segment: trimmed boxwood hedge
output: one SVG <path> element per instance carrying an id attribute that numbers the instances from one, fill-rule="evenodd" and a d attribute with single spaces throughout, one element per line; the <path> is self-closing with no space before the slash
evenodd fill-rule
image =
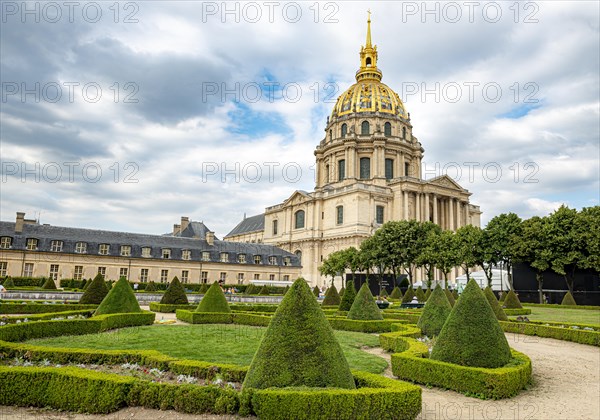
<path id="1" fill-rule="evenodd" d="M 595 310 L 600 310 L 600 306 L 590 305 L 577 305 L 573 306 L 569 305 L 551 304 L 528 303 L 522 303 L 523 306 L 532 307 L 541 307 L 565 309 L 566 308 L 572 309 Z"/>
<path id="2" fill-rule="evenodd" d="M 99 305 L 103 300 L 109 292 L 109 290 L 102 274 L 98 273 L 94 279 L 89 284 L 86 288 L 79 301 L 80 304 L 92 304 Z"/>
<path id="3" fill-rule="evenodd" d="M 93 310 L 81 310 L 71 311 L 57 312 L 42 314 L 23 315 L 19 316 L 15 316 L 0 318 L 2 321 L 8 324 L 16 323 L 18 320 L 21 321 L 27 320 L 28 322 L 37 321 L 47 320 L 51 320 L 58 317 L 66 318 L 70 316 L 76 316 L 81 315 L 87 318 L 92 316 Z"/>
<path id="4" fill-rule="evenodd" d="M 525 308 L 521 309 L 503 309 L 506 315 L 508 316 L 512 316 L 527 315 L 531 314 L 531 309 Z"/>
<path id="5" fill-rule="evenodd" d="M 399 378 L 422 384 L 450 389 L 459 392 L 485 399 L 499 399 L 513 397 L 530 382 L 532 369 L 530 359 L 524 354 L 511 349 L 512 357 L 507 365 L 497 368 L 482 368 L 456 365 L 423 357 L 423 344 L 413 339 L 400 337 L 407 343 L 407 349 L 403 352 L 391 354 L 392 373 Z"/>
<path id="6" fill-rule="evenodd" d="M 177 309 L 193 310 L 198 306 L 195 304 L 163 304 L 156 302 L 149 302 L 149 309 L 154 312 L 165 313 L 175 313 Z"/>
<path id="7" fill-rule="evenodd" d="M 515 292 L 511 289 L 506 295 L 503 301 L 503 307 L 506 309 L 521 309 L 523 308 L 519 299 Z"/>
<path id="8" fill-rule="evenodd" d="M 265 327 L 269 325 L 271 319 L 271 315 L 262 315 L 250 313 L 240 313 L 236 312 L 228 313 L 200 312 L 178 309 L 176 313 L 177 319 L 192 324 L 229 324 L 233 323 L 242 325 L 259 326 Z"/>
<path id="9" fill-rule="evenodd" d="M 73 310 L 96 309 L 98 305 L 66 304 L 51 304 L 29 303 L 24 304 L 6 303 L 0 303 L 0 314 L 41 314 L 55 312 L 61 312 Z"/>
<path id="10" fill-rule="evenodd" d="M 177 276 L 175 276 L 169 285 L 167 289 L 163 295 L 160 302 L 162 304 L 168 304 L 175 305 L 177 304 L 182 305 L 189 304 L 188 299 L 184 288 L 182 284 L 179 280 Z"/>
<path id="11" fill-rule="evenodd" d="M 129 313 L 140 312 L 142 311 L 136 298 L 132 288 L 125 278 L 121 277 L 113 286 L 96 310 L 95 315 L 99 315 L 119 313 Z"/>
<path id="12" fill-rule="evenodd" d="M 439 335 L 440 332 L 449 315 L 452 310 L 452 307 L 440 285 L 438 284 L 424 306 L 422 314 L 417 323 L 417 325 L 426 336 L 431 337 Z"/>
<path id="13" fill-rule="evenodd" d="M 322 302 L 323 307 L 324 306 L 338 306 L 341 302 L 341 298 L 334 284 L 331 287 L 326 290 L 325 296 Z"/>
<path id="14" fill-rule="evenodd" d="M 391 321 L 387 320 L 354 320 L 341 317 L 327 317 L 328 322 L 334 330 L 352 331 L 356 332 L 371 333 L 387 332 L 391 331 Z"/>
<path id="15" fill-rule="evenodd" d="M 262 419 L 321 419 L 325 420 L 334 419 L 415 419 L 421 410 L 421 389 L 417 386 L 366 372 L 353 371 L 353 376 L 357 389 L 352 390 L 323 388 L 294 388 L 251 390 L 247 395 L 245 399 L 251 402 L 253 413 Z M 240 411 L 242 415 L 252 413 Z"/>
<path id="16" fill-rule="evenodd" d="M 225 313 L 229 313 L 231 310 L 226 299 L 224 294 L 219 284 L 215 281 L 208 290 L 203 297 L 196 309 L 197 312 L 206 312 Z"/>
<path id="17" fill-rule="evenodd" d="M 501 321 L 500 325 L 504 332 L 516 333 L 568 341 L 596 346 L 600 346 L 600 332 L 580 329 L 566 328 L 562 328 L 556 325 L 547 326 L 542 324 L 530 322 L 509 322 Z"/>
<path id="18" fill-rule="evenodd" d="M 367 283 L 364 283 L 359 290 L 349 311 L 347 316 L 349 319 L 360 320 L 382 320 L 383 318 L 381 311 L 378 307 L 370 290 Z"/>

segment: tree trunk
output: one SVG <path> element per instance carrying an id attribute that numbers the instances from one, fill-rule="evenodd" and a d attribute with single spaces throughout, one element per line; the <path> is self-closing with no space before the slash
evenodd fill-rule
<path id="1" fill-rule="evenodd" d="M 538 287 L 539 303 L 541 304 L 545 303 L 543 297 L 543 273 L 541 272 L 536 272 L 536 279 L 538 283 Z"/>

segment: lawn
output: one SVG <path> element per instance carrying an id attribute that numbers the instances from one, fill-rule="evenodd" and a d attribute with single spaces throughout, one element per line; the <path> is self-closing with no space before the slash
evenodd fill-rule
<path id="1" fill-rule="evenodd" d="M 56 347 L 133 350 L 142 349 L 152 349 L 177 358 L 200 360 L 218 363 L 230 363 L 245 366 L 249 365 L 264 333 L 265 328 L 237 325 L 205 324 L 203 325 L 160 325 L 126 328 L 103 333 L 77 336 L 66 336 L 28 341 L 28 343 Z M 342 331 L 335 331 L 335 335 L 340 343 L 351 368 L 374 373 L 382 373 L 388 363 L 383 359 L 360 350 L 362 346 L 374 347 L 380 345 L 377 335 Z"/>
<path id="2" fill-rule="evenodd" d="M 600 310 L 591 310 L 564 308 L 554 308 L 530 306 L 524 306 L 532 311 L 531 315 L 527 315 L 529 320 L 543 321 L 576 323 L 600 325 Z"/>

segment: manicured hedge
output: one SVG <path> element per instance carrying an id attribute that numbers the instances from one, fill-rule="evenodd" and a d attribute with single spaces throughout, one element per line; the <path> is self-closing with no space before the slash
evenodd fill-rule
<path id="1" fill-rule="evenodd" d="M 71 311 L 75 310 L 92 309 L 96 309 L 98 305 L 78 304 L 52 304 L 30 303 L 21 304 L 9 303 L 0 303 L 0 314 L 37 314 L 55 312 Z"/>
<path id="2" fill-rule="evenodd" d="M 176 317 L 180 320 L 192 324 L 210 324 L 217 323 L 228 324 L 233 323 L 233 313 L 205 312 L 197 312 L 180 309 L 176 310 Z"/>
<path id="3" fill-rule="evenodd" d="M 4 317 L 0 317 L 0 320 L 7 323 L 16 323 L 18 319 L 20 321 L 28 320 L 29 322 L 34 321 L 50 320 L 54 318 L 61 317 L 66 318 L 70 316 L 74 316 L 81 315 L 85 316 L 86 318 L 92 316 L 93 312 L 93 308 L 88 310 L 76 310 L 72 311 L 56 312 L 41 314 L 35 314 L 16 316 Z"/>
<path id="4" fill-rule="evenodd" d="M 55 409 L 96 413 L 107 413 L 115 411 L 126 405 L 127 397 L 133 385 L 138 381 L 134 378 L 87 370 L 74 367 L 57 368 L 53 367 L 12 367 L 0 366 L 0 381 L 2 388 L 0 395 L 0 405 L 51 407 Z"/>
<path id="5" fill-rule="evenodd" d="M 526 303 L 522 303 L 523 306 L 538 307 L 543 307 L 559 309 L 574 309 L 595 310 L 600 311 L 600 306 L 586 305 L 576 305 L 572 306 L 572 305 L 550 304 L 527 303 Z"/>
<path id="6" fill-rule="evenodd" d="M 383 315 L 384 319 L 389 319 L 402 320 L 412 324 L 416 324 L 418 321 L 421 315 L 419 314 L 411 313 L 393 312 L 383 311 Z"/>
<path id="7" fill-rule="evenodd" d="M 149 309 L 154 312 L 165 313 L 175 313 L 177 309 L 194 310 L 197 306 L 197 304 L 182 304 L 184 305 L 176 304 L 161 304 L 157 302 L 149 302 Z"/>
<path id="8" fill-rule="evenodd" d="M 270 312 L 274 313 L 277 309 L 278 305 L 274 304 L 252 304 L 234 303 L 230 303 L 229 306 L 232 311 L 258 312 Z"/>
<path id="9" fill-rule="evenodd" d="M 327 319 L 333 329 L 336 330 L 353 331 L 357 332 L 372 333 L 387 332 L 391 331 L 391 322 L 386 320 L 355 320 L 339 317 L 327 317 Z"/>
<path id="10" fill-rule="evenodd" d="M 507 316 L 513 316 L 530 315 L 531 313 L 531 309 L 526 308 L 520 309 L 513 309 L 503 308 L 504 311 Z"/>
<path id="11" fill-rule="evenodd" d="M 589 345 L 600 346 L 600 332 L 580 329 L 566 328 L 562 328 L 556 325 L 547 326 L 542 324 L 529 322 L 521 322 L 501 321 L 500 325 L 504 332 L 508 332 L 542 337 L 574 342 Z"/>
<path id="12" fill-rule="evenodd" d="M 400 379 L 409 380 L 413 382 L 450 389 L 459 392 L 485 399 L 499 399 L 513 397 L 530 382 L 532 368 L 530 359 L 524 354 L 511 349 L 512 357 L 510 363 L 503 367 L 490 369 L 462 366 L 422 357 L 422 343 L 410 338 L 398 338 L 407 342 L 408 347 L 405 351 L 392 354 L 391 358 L 393 374 Z"/>
<path id="13" fill-rule="evenodd" d="M 294 388 L 250 390 L 246 399 L 251 402 L 252 412 L 262 419 L 321 419 L 325 420 L 334 419 L 415 419 L 421 410 L 421 389 L 417 386 L 370 373 L 353 371 L 353 375 L 357 388 L 356 390 L 317 388 Z M 241 409 L 240 415 L 248 414 Z"/>

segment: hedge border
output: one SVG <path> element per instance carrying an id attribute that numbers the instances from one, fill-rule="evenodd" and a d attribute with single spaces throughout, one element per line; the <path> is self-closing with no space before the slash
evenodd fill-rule
<path id="1" fill-rule="evenodd" d="M 507 316 L 513 316 L 530 315 L 532 311 L 528 308 L 517 309 L 513 309 L 503 308 L 504 311 Z"/>
<path id="2" fill-rule="evenodd" d="M 252 406 L 252 412 L 245 407 L 241 407 L 240 414 L 244 415 L 254 413 L 260 418 L 265 420 L 288 418 L 301 419 L 319 419 L 328 420 L 332 418 L 357 419 L 375 418 L 380 419 L 415 419 L 421 410 L 422 398 L 422 392 L 420 387 L 404 382 L 365 372 L 352 371 L 357 389 L 319 389 L 301 388 L 246 390 L 244 400 Z"/>
<path id="3" fill-rule="evenodd" d="M 93 313 L 93 310 L 76 310 L 72 311 L 56 312 L 41 314 L 36 314 L 13 316 L 0 316 L 0 320 L 9 324 L 15 323 L 18 321 L 23 321 L 26 319 L 31 322 L 36 321 L 46 320 L 50 320 L 57 317 L 66 317 L 75 315 L 83 315 L 87 317 L 91 317 Z"/>
<path id="4" fill-rule="evenodd" d="M 190 324 L 231 324 L 233 323 L 241 325 L 257 326 L 264 327 L 268 326 L 272 317 L 268 316 L 244 312 L 225 313 L 205 312 L 198 312 L 180 309 L 178 309 L 176 313 L 177 319 Z"/>
<path id="5" fill-rule="evenodd" d="M 573 309 L 592 310 L 596 310 L 600 311 L 600 306 L 588 305 L 572 305 L 550 304 L 528 303 L 522 302 L 523 307 L 524 306 L 539 307 L 543 307 L 559 309 Z"/>
<path id="6" fill-rule="evenodd" d="M 0 303 L 0 314 L 36 314 L 56 312 L 61 312 L 73 310 L 95 309 L 99 305 L 77 304 L 71 304 L 55 303 L 51 304 L 35 303 L 22 304 L 10 303 Z"/>
<path id="7" fill-rule="evenodd" d="M 150 311 L 161 313 L 175 313 L 177 309 L 193 310 L 199 305 L 195 304 L 161 304 L 157 302 L 150 302 L 149 307 Z"/>
<path id="8" fill-rule="evenodd" d="M 464 366 L 428 359 L 429 351 L 425 345 L 412 338 L 397 336 L 392 350 L 403 350 L 391 355 L 392 372 L 398 378 L 422 384 L 444 388 L 485 399 L 500 399 L 512 397 L 528 385 L 531 379 L 532 368 L 530 359 L 524 354 L 511 349 L 512 359 L 509 365 L 493 369 Z M 390 344 L 382 342 L 382 346 Z M 398 342 L 404 341 L 405 345 Z"/>
<path id="9" fill-rule="evenodd" d="M 334 330 L 338 330 L 358 332 L 369 333 L 378 333 L 391 331 L 391 322 L 388 320 L 356 320 L 340 317 L 327 317 L 328 322 Z"/>
<path id="10" fill-rule="evenodd" d="M 553 326 L 548 326 L 532 322 L 523 322 L 499 321 L 500 325 L 504 332 L 521 334 L 541 337 L 550 338 L 595 346 L 600 346 L 600 332 L 596 331 L 588 331 L 580 329 L 564 328 Z M 565 322 L 559 325 L 566 325 Z"/>

